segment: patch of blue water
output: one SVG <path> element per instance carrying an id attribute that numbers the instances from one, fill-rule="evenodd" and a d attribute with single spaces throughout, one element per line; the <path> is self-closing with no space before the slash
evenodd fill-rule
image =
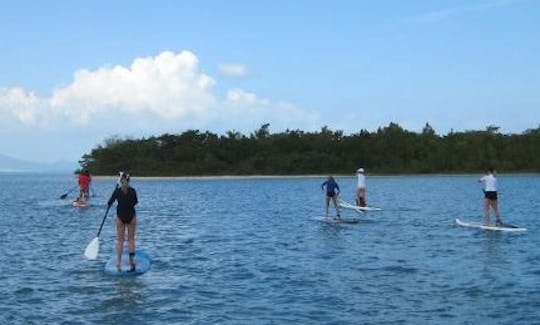
<path id="1" fill-rule="evenodd" d="M 146 180 L 134 178 L 132 184 L 139 193 L 137 244 L 152 256 L 152 270 L 140 277 L 118 278 L 105 276 L 102 268 L 113 252 L 115 235 L 113 208 L 101 234 L 100 256 L 97 261 L 86 261 L 83 256 L 84 248 L 96 234 L 106 209 L 105 203 L 115 185 L 113 180 L 95 180 L 94 189 L 97 195 L 88 210 L 71 207 L 70 199 L 60 200 L 59 196 L 73 185 L 72 175 L 0 175 L 0 250 L 2 265 L 0 276 L 0 323 L 126 323 L 167 324 L 171 323 L 272 324 L 287 323 L 318 324 L 399 323 L 474 324 L 481 323 L 530 324 L 538 321 L 540 306 L 540 261 L 538 227 L 540 176 L 499 176 L 501 210 L 505 219 L 528 228 L 525 234 L 498 233 L 458 227 L 454 222 L 456 217 L 481 219 L 482 194 L 474 176 L 368 177 L 368 204 L 382 207 L 383 211 L 360 214 L 350 211 L 341 212 L 360 219 L 359 224 L 326 224 L 312 220 L 323 213 L 322 178 L 199 180 Z M 337 178 L 345 200 L 353 201 L 355 180 L 351 177 Z"/>

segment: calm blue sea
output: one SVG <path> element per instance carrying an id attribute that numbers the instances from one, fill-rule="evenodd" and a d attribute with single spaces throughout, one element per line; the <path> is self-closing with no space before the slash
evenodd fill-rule
<path id="1" fill-rule="evenodd" d="M 103 274 L 103 266 L 112 254 L 115 239 L 114 212 L 108 216 L 101 237 L 99 260 L 87 261 L 82 254 L 86 246 L 96 234 L 106 209 L 105 203 L 114 187 L 114 180 L 96 180 L 90 208 L 81 210 L 70 206 L 71 199 L 58 198 L 75 183 L 71 175 L 0 174 L 0 324 L 359 324 L 540 324 L 540 175 L 499 175 L 499 193 L 501 210 L 505 220 L 529 228 L 524 234 L 498 233 L 455 226 L 455 217 L 481 220 L 482 192 L 476 180 L 480 175 L 446 176 L 368 177 L 368 203 L 384 210 L 361 215 L 344 211 L 345 216 L 359 216 L 359 224 L 328 224 L 315 221 L 315 217 L 323 215 L 322 178 L 186 180 L 148 180 L 133 178 L 132 185 L 139 194 L 137 244 L 152 256 L 152 269 L 141 277 L 115 278 Z M 337 178 L 345 200 L 353 201 L 355 181 L 353 177 Z"/>

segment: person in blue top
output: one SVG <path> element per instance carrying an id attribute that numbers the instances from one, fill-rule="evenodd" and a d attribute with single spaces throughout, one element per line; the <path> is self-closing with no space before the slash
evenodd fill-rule
<path id="1" fill-rule="evenodd" d="M 108 202 L 109 207 L 116 201 L 118 202 L 117 207 L 117 218 L 116 222 L 117 234 L 117 269 L 120 271 L 123 248 L 126 230 L 127 230 L 127 234 L 129 250 L 129 256 L 130 270 L 134 271 L 136 266 L 134 258 L 135 256 L 135 233 L 137 220 L 134 206 L 138 203 L 137 192 L 129 185 L 130 175 L 126 172 L 122 172 L 119 180 L 120 186 L 113 193 Z"/>
<path id="2" fill-rule="evenodd" d="M 340 191 L 339 186 L 335 180 L 332 176 L 328 176 L 327 180 L 321 184 L 321 190 L 323 190 L 323 192 L 326 188 L 325 207 L 325 218 L 328 218 L 328 213 L 330 200 L 331 198 L 333 202 L 337 212 L 337 218 L 340 218 L 340 214 L 337 202 L 337 196 L 339 195 Z"/>

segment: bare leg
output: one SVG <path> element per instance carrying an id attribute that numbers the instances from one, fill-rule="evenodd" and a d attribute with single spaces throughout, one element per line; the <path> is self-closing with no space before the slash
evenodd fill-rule
<path id="1" fill-rule="evenodd" d="M 490 202 L 489 199 L 485 198 L 484 201 L 484 206 L 483 210 L 484 214 L 484 225 L 488 226 L 490 222 L 489 211 Z"/>
<path id="2" fill-rule="evenodd" d="M 492 200 L 491 199 L 490 204 L 493 210 L 496 217 L 496 224 L 502 226 L 503 224 L 503 222 L 500 216 L 498 208 L 498 201 L 496 200 Z"/>
<path id="3" fill-rule="evenodd" d="M 366 200 L 365 189 L 363 188 L 358 188 L 357 191 L 357 195 L 356 202 L 357 206 L 365 207 L 366 205 Z"/>
<path id="4" fill-rule="evenodd" d="M 135 265 L 134 255 L 136 247 L 135 246 L 135 238 L 136 224 L 137 220 L 135 215 L 127 227 L 128 231 L 129 254 L 129 260 L 131 268 L 134 269 Z"/>
<path id="5" fill-rule="evenodd" d="M 332 200 L 334 205 L 337 212 L 337 218 L 340 218 L 340 214 L 337 202 L 336 195 L 334 195 L 333 197 L 332 195 Z"/>
<path id="6" fill-rule="evenodd" d="M 365 207 L 367 205 L 366 200 L 366 196 L 365 189 L 363 188 L 361 189 L 360 190 L 360 206 Z"/>
<path id="7" fill-rule="evenodd" d="M 330 198 L 329 196 L 325 196 L 325 218 L 329 217 L 328 216 L 329 204 Z"/>
<path id="8" fill-rule="evenodd" d="M 116 266 L 118 271 L 121 271 L 121 260 L 123 251 L 123 247 L 125 236 L 125 226 L 123 222 L 122 222 L 120 218 L 116 218 L 117 238 L 117 243 L 116 247 L 117 251 L 117 262 Z"/>

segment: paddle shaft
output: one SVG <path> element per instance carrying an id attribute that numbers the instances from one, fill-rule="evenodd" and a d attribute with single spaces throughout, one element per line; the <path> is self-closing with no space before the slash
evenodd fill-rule
<path id="1" fill-rule="evenodd" d="M 100 234 L 102 229 L 107 216 L 110 209 L 111 205 L 108 204 L 105 214 L 102 221 L 99 229 L 97 235 L 98 238 Z M 115 189 L 111 195 L 111 198 L 117 190 L 118 188 L 118 183 L 115 187 Z"/>
<path id="2" fill-rule="evenodd" d="M 65 199 L 63 198 L 67 197 L 68 194 L 75 190 L 78 186 L 76 186 L 72 188 L 67 191 L 67 192 L 60 196 L 61 199 Z"/>
<path id="3" fill-rule="evenodd" d="M 108 206 L 105 213 L 104 217 L 102 221 L 99 229 L 97 235 L 97 237 L 99 237 L 105 221 L 109 210 L 110 208 L 110 206 Z"/>

